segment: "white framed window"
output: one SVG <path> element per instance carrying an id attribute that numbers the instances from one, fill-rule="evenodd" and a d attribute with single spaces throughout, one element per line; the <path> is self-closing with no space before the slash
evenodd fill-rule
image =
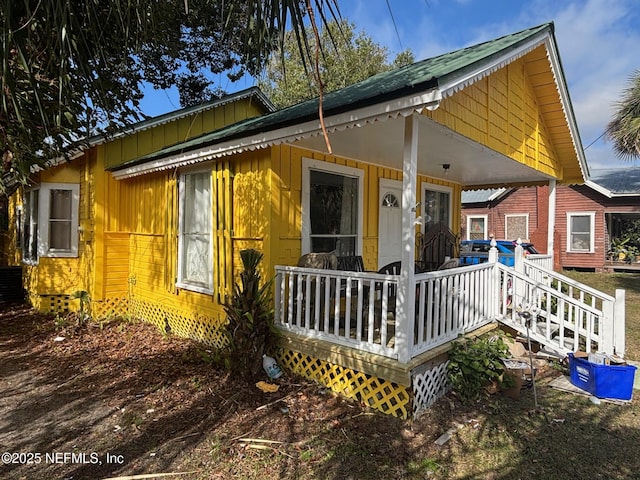
<path id="1" fill-rule="evenodd" d="M 212 170 L 183 172 L 179 179 L 179 224 L 178 253 L 178 271 L 177 286 L 186 289 L 208 294 L 213 293 L 213 253 L 212 230 Z"/>
<path id="2" fill-rule="evenodd" d="M 39 257 L 78 257 L 79 198 L 79 184 L 51 183 L 42 183 L 37 188 L 25 191 L 24 196 L 22 213 L 23 217 L 22 242 L 23 261 L 27 263 L 36 263 Z"/>
<path id="3" fill-rule="evenodd" d="M 38 258 L 38 232 L 39 210 L 39 189 L 24 191 L 22 210 L 18 210 L 22 217 L 22 227 L 21 231 L 22 239 L 21 243 L 22 253 L 22 260 L 26 263 L 36 263 Z"/>
<path id="4" fill-rule="evenodd" d="M 505 239 L 514 240 L 520 239 L 524 241 L 529 238 L 528 228 L 529 216 L 528 214 L 505 214 Z"/>
<path id="5" fill-rule="evenodd" d="M 435 225 L 441 223 L 451 229 L 452 227 L 452 209 L 453 195 L 450 187 L 423 182 L 421 186 L 423 195 L 421 200 L 424 231 L 426 233 Z"/>
<path id="6" fill-rule="evenodd" d="M 594 232 L 595 220 L 595 212 L 567 212 L 567 252 L 590 253 L 594 252 L 595 248 L 594 242 L 595 238 Z"/>
<path id="7" fill-rule="evenodd" d="M 334 252 L 338 255 L 360 255 L 362 251 L 363 207 L 363 192 L 364 170 L 303 158 L 302 209 L 302 253 L 317 252 Z"/>
<path id="8" fill-rule="evenodd" d="M 468 215 L 467 218 L 467 240 L 480 240 L 488 238 L 488 215 Z"/>

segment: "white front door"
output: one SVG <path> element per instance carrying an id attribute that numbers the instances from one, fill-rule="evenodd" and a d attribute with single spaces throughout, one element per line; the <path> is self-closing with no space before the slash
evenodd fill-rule
<path id="1" fill-rule="evenodd" d="M 390 263 L 401 260 L 402 248 L 402 211 L 401 207 L 402 195 L 402 182 L 394 180 L 384 179 L 380 179 L 379 190 L 379 221 L 378 244 L 378 269 Z"/>

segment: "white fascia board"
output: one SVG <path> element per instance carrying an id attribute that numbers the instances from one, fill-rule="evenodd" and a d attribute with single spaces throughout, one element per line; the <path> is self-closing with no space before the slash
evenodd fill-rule
<path id="1" fill-rule="evenodd" d="M 550 61 L 558 92 L 560 96 L 563 110 L 570 132 L 573 142 L 574 149 L 580 164 L 583 180 L 587 179 L 589 175 L 588 164 L 584 152 L 580 138 L 579 131 L 575 117 L 574 117 L 567 85 L 566 85 L 556 45 L 551 35 L 548 35 L 545 41 L 546 45 L 547 55 Z"/>
<path id="2" fill-rule="evenodd" d="M 611 199 L 614 195 L 611 191 L 594 182 L 590 180 L 585 181 L 585 185 L 591 188 L 601 194 Z"/>
<path id="3" fill-rule="evenodd" d="M 637 197 L 640 197 L 640 192 L 636 193 L 616 193 L 598 184 L 591 180 L 586 180 L 585 185 L 600 193 L 605 196 L 609 198 Z"/>
<path id="4" fill-rule="evenodd" d="M 550 35 L 545 33 L 543 37 L 536 36 L 525 43 L 517 49 L 510 51 L 498 56 L 488 63 L 483 63 L 474 70 L 468 72 L 464 75 L 454 78 L 450 81 L 440 86 L 442 92 L 443 98 L 451 95 L 492 74 L 493 73 L 525 55 L 544 43 Z"/>
<path id="5" fill-rule="evenodd" d="M 499 198 L 505 193 L 508 191 L 512 190 L 510 189 L 504 188 L 500 188 L 490 196 L 489 195 L 488 201 L 493 201 Z"/>

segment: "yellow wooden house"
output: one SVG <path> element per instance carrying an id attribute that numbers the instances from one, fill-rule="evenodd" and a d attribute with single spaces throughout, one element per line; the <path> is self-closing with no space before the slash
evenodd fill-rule
<path id="1" fill-rule="evenodd" d="M 324 95 L 320 123 L 318 98 L 274 112 L 256 89 L 223 99 L 209 110 L 136 127 L 114 139 L 94 145 L 71 162 L 40 172 L 38 190 L 25 190 L 13 207 L 22 215 L 27 287 L 32 301 L 46 311 L 68 303 L 74 290 L 89 291 L 94 315 L 126 314 L 221 347 L 222 301 L 231 293 L 241 250 L 251 248 L 264 253 L 263 267 L 267 277 L 275 276 L 275 322 L 285 334 L 278 358 L 282 365 L 382 411 L 405 417 L 422 410 L 447 389 L 441 355 L 453 338 L 498 320 L 522 326 L 507 301 L 503 282 L 520 283 L 521 296 L 557 295 L 532 279 L 549 271 L 506 270 L 499 263 L 448 270 L 422 271 L 425 238 L 436 226 L 458 236 L 460 229 L 462 189 L 548 184 L 552 206 L 556 183 L 581 184 L 588 172 L 551 23 L 539 26 L 373 76 L 362 82 Z M 295 265 L 308 252 L 335 252 L 339 257 L 363 259 L 361 268 L 326 270 Z M 33 223 L 31 213 L 39 190 L 39 208 L 69 209 L 78 226 L 65 218 Z M 549 314 L 538 335 L 550 340 L 551 323 L 556 322 L 575 344 L 587 333 L 572 319 L 571 327 Z M 589 330 L 589 340 L 600 347 L 624 341 L 598 337 L 598 327 Z M 58 228 L 69 234 L 46 244 Z M 601 308 L 610 313 L 611 299 L 603 295 Z M 394 262 L 399 267 L 395 273 L 379 269 Z M 41 248 L 30 248 L 36 230 Z M 572 349 L 563 337 L 557 349 Z"/>
<path id="2" fill-rule="evenodd" d="M 152 245 L 157 234 L 167 235 L 166 224 L 171 200 L 166 195 L 166 184 L 159 188 L 145 179 L 136 186 L 114 181 L 105 168 L 113 163 L 118 164 L 242 120 L 274 111 L 273 105 L 256 87 L 217 100 L 145 120 L 110 137 L 93 137 L 67 161 L 54 159 L 51 167 L 34 174 L 31 185 L 17 191 L 10 199 L 10 238 L 5 244 L 5 252 L 10 264 L 22 264 L 25 288 L 30 302 L 44 312 L 63 312 L 79 308 L 73 293 L 84 291 L 90 293 L 93 313 L 97 316 L 120 315 L 128 313 L 130 289 L 139 274 L 137 267 L 130 268 L 131 246 L 147 242 Z M 145 273 L 149 270 L 141 265 L 150 259 L 134 257 Z M 152 256 L 158 252 L 146 250 Z"/>

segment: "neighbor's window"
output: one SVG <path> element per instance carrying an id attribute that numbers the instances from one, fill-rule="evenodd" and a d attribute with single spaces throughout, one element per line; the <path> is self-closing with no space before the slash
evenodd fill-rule
<path id="1" fill-rule="evenodd" d="M 334 252 L 338 255 L 357 255 L 361 252 L 362 218 L 362 186 L 364 173 L 358 169 L 305 159 L 303 175 L 303 214 L 302 218 L 303 242 L 303 253 L 314 252 Z"/>
<path id="2" fill-rule="evenodd" d="M 594 223 L 595 213 L 567 213 L 567 224 L 568 228 L 567 243 L 567 250 L 570 252 L 589 253 L 594 251 Z"/>
<path id="3" fill-rule="evenodd" d="M 467 216 L 467 239 L 470 240 L 488 239 L 487 226 L 487 215 L 481 215 L 479 216 Z"/>
<path id="4" fill-rule="evenodd" d="M 505 216 L 505 239 L 511 240 L 515 240 L 519 239 L 524 240 L 529 238 L 528 229 L 528 214 L 509 214 Z"/>
<path id="5" fill-rule="evenodd" d="M 22 214 L 23 218 L 22 241 L 23 261 L 35 263 L 39 257 L 78 257 L 78 240 L 79 184 L 60 184 L 42 183 L 38 189 L 25 191 L 23 202 Z"/>
<path id="6" fill-rule="evenodd" d="M 212 177 L 211 171 L 198 172 L 181 174 L 179 184 L 179 213 L 178 272 L 178 286 L 183 288 L 206 293 L 213 293 L 213 277 L 212 214 L 211 199 L 212 189 L 211 185 Z"/>

